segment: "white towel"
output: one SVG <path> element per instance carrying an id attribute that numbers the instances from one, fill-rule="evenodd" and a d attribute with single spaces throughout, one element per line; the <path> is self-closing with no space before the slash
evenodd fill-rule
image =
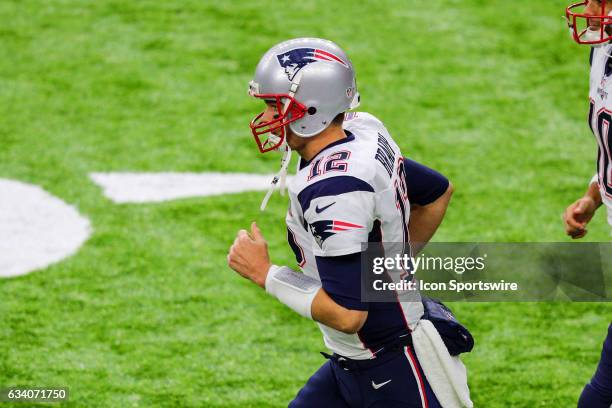
<path id="1" fill-rule="evenodd" d="M 467 381 L 467 372 L 465 367 L 458 356 L 451 356 L 438 332 L 430 321 L 424 319 L 419 321 L 412 333 L 412 341 L 420 364 L 433 391 L 443 408 L 472 408 L 473 404 L 470 398 L 470 393 Z"/>

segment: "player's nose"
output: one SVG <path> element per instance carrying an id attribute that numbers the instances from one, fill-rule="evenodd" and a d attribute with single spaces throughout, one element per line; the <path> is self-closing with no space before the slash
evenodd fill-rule
<path id="1" fill-rule="evenodd" d="M 268 106 L 259 120 L 259 123 L 263 123 L 271 121 L 278 118 L 279 116 L 274 108 Z"/>
<path id="2" fill-rule="evenodd" d="M 601 6 L 592 1 L 589 1 L 585 7 L 583 13 L 587 16 L 592 16 L 601 14 Z M 599 27 L 601 23 L 600 19 L 588 19 L 588 25 L 592 27 Z"/>

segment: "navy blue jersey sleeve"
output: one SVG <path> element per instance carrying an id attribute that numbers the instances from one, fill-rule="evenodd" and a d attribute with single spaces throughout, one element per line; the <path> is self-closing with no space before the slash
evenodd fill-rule
<path id="1" fill-rule="evenodd" d="M 426 205 L 435 201 L 447 191 L 449 184 L 449 180 L 438 172 L 409 159 L 404 159 L 405 172 L 406 176 L 406 184 L 408 192 L 408 198 L 410 202 L 420 205 Z"/>
<path id="2" fill-rule="evenodd" d="M 336 303 L 348 309 L 355 310 L 368 310 L 368 304 L 361 301 L 361 252 L 346 255 L 331 257 L 326 257 L 316 256 L 316 262 L 318 271 L 322 284 L 323 289 Z"/>

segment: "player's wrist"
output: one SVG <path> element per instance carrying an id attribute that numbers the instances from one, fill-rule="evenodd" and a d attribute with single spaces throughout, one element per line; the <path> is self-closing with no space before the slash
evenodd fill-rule
<path id="1" fill-rule="evenodd" d="M 589 208 L 593 212 L 597 210 L 602 204 L 601 196 L 600 196 L 598 188 L 596 189 L 589 189 L 583 198 L 583 200 L 585 200 L 588 202 Z"/>
<path id="2" fill-rule="evenodd" d="M 593 212 L 602 205 L 602 200 L 599 188 L 598 177 L 596 173 L 591 180 L 589 184 L 589 188 L 586 192 L 584 197 L 592 200 L 593 208 Z"/>
<path id="3" fill-rule="evenodd" d="M 270 293 L 268 289 L 268 288 L 272 287 L 271 286 L 270 282 L 273 277 L 275 272 L 279 269 L 279 266 L 272 264 L 268 267 L 263 283 L 263 287 L 266 292 Z"/>
<path id="4" fill-rule="evenodd" d="M 271 265 L 268 271 L 264 285 L 266 292 L 275 297 L 282 303 L 306 318 L 312 319 L 311 308 L 312 303 L 318 291 L 321 287 L 321 282 L 316 279 L 295 271 L 285 266 Z"/>
<path id="5" fill-rule="evenodd" d="M 265 289 L 267 279 L 270 274 L 270 271 L 274 265 L 268 263 L 263 266 L 262 266 L 260 270 L 264 272 L 255 274 L 251 279 L 253 282 L 262 288 Z"/>

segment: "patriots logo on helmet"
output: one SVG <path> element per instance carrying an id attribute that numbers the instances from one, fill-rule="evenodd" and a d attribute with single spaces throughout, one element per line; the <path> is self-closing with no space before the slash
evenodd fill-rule
<path id="1" fill-rule="evenodd" d="M 325 61 L 338 63 L 348 68 L 348 64 L 337 56 L 329 52 L 320 49 L 312 48 L 297 48 L 278 55 L 277 56 L 280 66 L 284 68 L 289 80 L 292 81 L 296 74 L 305 66 L 311 63 L 319 61 Z"/>
<path id="2" fill-rule="evenodd" d="M 347 231 L 364 228 L 364 226 L 359 225 L 337 220 L 321 220 L 309 224 L 311 233 L 314 237 L 319 247 L 322 247 L 323 242 L 329 237 L 334 235 L 338 232 Z"/>

